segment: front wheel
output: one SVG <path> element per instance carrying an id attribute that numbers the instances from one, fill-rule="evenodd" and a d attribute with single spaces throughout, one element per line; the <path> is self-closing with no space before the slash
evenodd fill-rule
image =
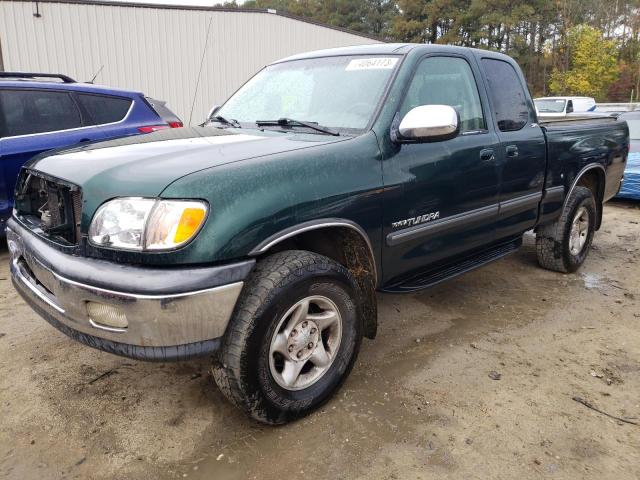
<path id="1" fill-rule="evenodd" d="M 582 186 L 577 186 L 572 192 L 561 215 L 554 223 L 540 227 L 536 233 L 536 248 L 538 261 L 541 266 L 547 269 L 562 272 L 574 272 L 583 264 L 589 252 L 595 231 L 596 215 L 596 204 L 592 191 Z"/>
<path id="2" fill-rule="evenodd" d="M 213 375 L 220 389 L 234 404 L 259 421 L 271 424 L 280 424 L 305 415 L 321 405 L 339 388 L 354 364 L 362 338 L 362 327 L 355 301 L 358 286 L 347 269 L 326 257 L 306 251 L 288 251 L 273 255 L 259 262 L 247 283 L 224 338 L 218 361 L 213 368 Z"/>

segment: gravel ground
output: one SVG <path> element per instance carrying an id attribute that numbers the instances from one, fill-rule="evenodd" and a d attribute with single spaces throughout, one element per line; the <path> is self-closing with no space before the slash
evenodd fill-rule
<path id="1" fill-rule="evenodd" d="M 10 284 L 6 245 L 0 246 L 0 420 L 0 477 L 20 479 L 120 478 L 282 479 L 311 474 L 318 479 L 426 479 L 548 478 L 640 479 L 640 426 L 616 420 L 572 400 L 577 396 L 610 415 L 640 424 L 640 205 L 617 202 L 606 207 L 603 229 L 596 234 L 593 250 L 579 274 L 563 275 L 538 269 L 531 235 L 518 254 L 415 295 L 380 295 L 380 328 L 377 340 L 365 342 L 353 373 L 337 396 L 312 416 L 281 428 L 264 427 L 245 418 L 224 400 L 210 378 L 207 359 L 177 364 L 148 364 L 112 356 L 76 344 L 46 324 L 21 301 Z"/>

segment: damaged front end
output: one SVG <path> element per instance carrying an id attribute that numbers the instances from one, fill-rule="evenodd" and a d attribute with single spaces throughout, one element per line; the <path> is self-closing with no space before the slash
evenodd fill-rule
<path id="1" fill-rule="evenodd" d="M 44 235 L 57 242 L 67 245 L 77 245 L 80 241 L 80 228 L 82 204 L 82 195 L 80 187 L 66 181 L 54 178 L 36 171 L 28 170 L 23 170 L 17 184 L 15 198 L 15 214 L 32 229 L 40 229 Z"/>

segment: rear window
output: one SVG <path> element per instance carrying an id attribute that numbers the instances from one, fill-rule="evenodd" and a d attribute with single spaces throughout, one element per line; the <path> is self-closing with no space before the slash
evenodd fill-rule
<path id="1" fill-rule="evenodd" d="M 534 102 L 537 109 L 539 113 L 563 113 L 565 109 L 566 99 L 538 99 L 534 101 Z"/>
<path id="2" fill-rule="evenodd" d="M 118 122 L 123 120 L 126 116 L 130 108 L 132 101 L 131 99 L 111 96 L 90 94 L 77 94 L 79 101 L 90 117 L 87 122 L 88 125 L 98 125 Z"/>
<path id="3" fill-rule="evenodd" d="M 0 108 L 4 121 L 4 136 L 15 136 L 66 130 L 81 127 L 82 123 L 80 113 L 70 94 L 64 92 L 29 90 L 12 90 L 0 90 Z"/>
<path id="4" fill-rule="evenodd" d="M 511 131 L 516 131 L 521 129 L 529 122 L 529 108 L 527 104 L 527 96 L 518 75 L 513 67 L 509 63 L 499 60 L 484 58 L 482 61 L 488 83 L 489 90 L 499 129 L 504 132 Z"/>

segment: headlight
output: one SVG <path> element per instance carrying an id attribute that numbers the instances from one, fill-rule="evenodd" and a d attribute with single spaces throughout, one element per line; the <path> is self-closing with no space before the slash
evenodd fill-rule
<path id="1" fill-rule="evenodd" d="M 92 244 L 99 246 L 119 249 L 136 250 L 169 250 L 185 244 L 197 234 L 205 220 L 207 213 L 207 205 L 200 201 L 166 200 L 139 198 L 121 198 L 106 202 L 96 211 L 89 230 L 89 239 Z"/>

